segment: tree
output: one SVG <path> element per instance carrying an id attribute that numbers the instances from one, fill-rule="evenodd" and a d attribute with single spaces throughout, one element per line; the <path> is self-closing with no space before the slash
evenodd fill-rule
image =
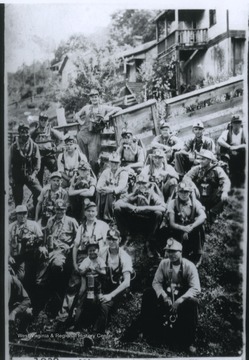
<path id="1" fill-rule="evenodd" d="M 111 15 L 112 21 L 110 32 L 111 38 L 116 41 L 119 46 L 128 45 L 135 46 L 135 41 L 134 37 L 137 35 L 142 37 L 143 42 L 147 42 L 155 39 L 156 35 L 156 27 L 155 22 L 153 22 L 154 17 L 160 12 L 156 10 L 140 10 L 130 9 L 128 10 L 123 10 L 117 11 Z"/>

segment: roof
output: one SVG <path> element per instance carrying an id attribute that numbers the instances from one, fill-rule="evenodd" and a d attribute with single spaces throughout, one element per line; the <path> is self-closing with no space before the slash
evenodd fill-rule
<path id="1" fill-rule="evenodd" d="M 147 42 L 131 49 L 129 49 L 121 53 L 120 52 L 120 57 L 128 57 L 132 55 L 134 55 L 141 52 L 145 52 L 149 50 L 150 48 L 154 47 L 157 43 L 157 41 L 155 40 L 151 40 L 153 41 Z"/>

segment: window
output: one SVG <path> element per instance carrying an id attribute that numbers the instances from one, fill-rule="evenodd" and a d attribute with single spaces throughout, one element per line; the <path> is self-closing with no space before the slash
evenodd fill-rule
<path id="1" fill-rule="evenodd" d="M 216 10 L 209 10 L 209 20 L 210 26 L 208 27 L 211 27 L 216 24 Z"/>

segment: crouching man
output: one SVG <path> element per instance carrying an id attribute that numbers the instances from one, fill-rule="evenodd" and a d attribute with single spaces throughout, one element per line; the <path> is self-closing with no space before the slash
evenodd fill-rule
<path id="1" fill-rule="evenodd" d="M 141 332 L 148 343 L 155 345 L 164 343 L 174 345 L 188 350 L 193 353 L 197 350 L 193 345 L 195 337 L 195 332 L 197 324 L 197 315 L 198 305 L 197 296 L 200 292 L 200 284 L 198 272 L 194 264 L 188 260 L 182 257 L 182 245 L 176 239 L 171 238 L 167 240 L 167 244 L 165 248 L 168 258 L 162 260 L 155 274 L 151 289 L 147 289 L 143 295 L 140 315 L 126 331 L 121 340 L 126 341 L 133 341 Z"/>

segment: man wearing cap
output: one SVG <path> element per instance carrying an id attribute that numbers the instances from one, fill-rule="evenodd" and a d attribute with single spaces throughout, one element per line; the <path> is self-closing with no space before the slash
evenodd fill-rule
<path id="1" fill-rule="evenodd" d="M 37 144 L 30 138 L 29 131 L 29 125 L 23 124 L 25 123 L 20 123 L 18 130 L 18 136 L 15 142 L 10 146 L 9 161 L 9 182 L 11 186 L 14 200 L 16 206 L 22 204 L 23 198 L 23 188 L 25 184 L 31 192 L 33 196 L 33 204 L 35 209 L 37 203 L 37 199 L 41 191 L 41 186 L 37 178 L 37 175 L 40 169 L 41 162 L 39 149 Z"/>
<path id="2" fill-rule="evenodd" d="M 148 180 L 143 175 L 139 175 L 136 182 L 136 186 L 133 192 L 124 196 L 114 204 L 114 213 L 118 228 L 120 231 L 123 239 L 126 240 L 128 233 L 143 233 L 145 237 L 145 245 L 148 256 L 152 258 L 151 246 L 154 240 L 155 234 L 161 223 L 163 214 L 165 212 L 166 206 L 163 200 L 152 188 L 148 186 Z"/>
<path id="3" fill-rule="evenodd" d="M 160 123 L 160 130 L 161 134 L 157 136 L 153 139 L 151 143 L 151 147 L 157 149 L 162 149 L 166 154 L 168 163 L 171 164 L 174 159 L 174 155 L 175 151 L 179 151 L 183 148 L 183 144 L 182 140 L 173 134 L 170 127 L 169 123 L 164 120 L 163 119 Z"/>
<path id="4" fill-rule="evenodd" d="M 143 167 L 145 160 L 145 153 L 142 147 L 138 145 L 138 141 L 137 140 L 134 136 L 132 131 L 129 129 L 125 128 L 122 130 L 121 137 L 121 145 L 117 148 L 117 153 L 121 160 L 121 166 L 126 168 L 128 170 L 132 169 L 136 172 L 138 172 Z"/>
<path id="5" fill-rule="evenodd" d="M 50 176 L 50 183 L 44 186 L 38 198 L 38 204 L 37 202 L 35 221 L 40 222 L 42 229 L 46 227 L 48 219 L 54 215 L 54 209 L 55 203 L 57 199 L 62 199 L 66 204 L 68 201 L 68 195 L 66 190 L 61 187 L 61 173 L 57 171 L 58 172 L 53 172 Z"/>
<path id="6" fill-rule="evenodd" d="M 57 162 L 58 166 L 58 171 L 61 173 L 62 177 L 62 186 L 63 188 L 67 188 L 70 186 L 70 182 L 73 176 L 77 171 L 79 165 L 81 161 L 87 162 L 87 158 L 86 157 L 79 148 L 80 147 L 76 144 L 76 140 L 73 134 L 69 133 L 65 135 L 64 140 L 65 146 L 64 151 L 60 154 L 59 154 Z"/>
<path id="7" fill-rule="evenodd" d="M 205 208 L 195 197 L 194 189 L 192 188 L 190 183 L 182 180 L 177 187 L 176 196 L 168 202 L 167 213 L 169 220 L 169 225 L 170 233 L 174 238 L 179 239 L 183 247 L 183 256 L 199 266 L 200 264 L 203 251 L 203 247 L 205 236 L 203 225 L 206 219 Z"/>
<path id="8" fill-rule="evenodd" d="M 152 154 L 149 155 L 149 164 L 142 169 L 141 173 L 150 183 L 158 188 L 162 194 L 165 202 L 166 203 L 168 199 L 173 192 L 178 182 L 179 176 L 175 169 L 171 165 L 167 164 L 166 156 L 162 149 L 155 149 Z"/>
<path id="9" fill-rule="evenodd" d="M 48 296 L 50 297 L 57 293 L 61 299 L 63 298 L 66 286 L 72 269 L 70 263 L 70 256 L 72 256 L 72 250 L 73 244 L 78 228 L 78 224 L 75 219 L 66 215 L 66 205 L 63 199 L 57 199 L 55 203 L 55 215 L 48 220 L 45 230 L 45 242 L 48 252 L 47 262 L 45 262 L 38 281 L 39 287 L 39 291 L 42 292 L 44 288 L 48 292 Z M 61 300 L 60 304 L 56 304 L 54 311 L 58 311 L 62 304 L 62 300 Z"/>
<path id="10" fill-rule="evenodd" d="M 118 107 L 108 106 L 100 103 L 99 91 L 96 89 L 91 89 L 89 96 L 91 103 L 84 106 L 80 111 L 75 114 L 75 118 L 80 125 L 80 130 L 77 135 L 77 141 L 82 151 L 86 156 L 95 174 L 97 170 L 97 163 L 101 149 L 101 132 L 104 127 L 106 122 L 109 121 L 110 116 L 116 113 L 122 109 Z"/>
<path id="11" fill-rule="evenodd" d="M 160 263 L 156 271 L 152 285 L 152 289 L 147 289 L 143 295 L 140 315 L 125 333 L 122 340 L 125 341 L 134 341 L 141 331 L 144 337 L 148 343 L 155 345 L 163 344 L 176 345 L 188 350 L 193 354 L 196 350 L 194 344 L 197 321 L 198 296 L 201 290 L 198 272 L 194 264 L 188 260 L 182 257 L 182 245 L 172 237 L 167 242 L 165 249 L 167 254 L 167 258 L 163 259 Z"/>
<path id="12" fill-rule="evenodd" d="M 206 210 L 208 213 L 210 222 L 212 222 L 223 209 L 223 204 L 228 198 L 228 194 L 230 190 L 231 186 L 230 180 L 225 172 L 218 164 L 214 155 L 211 151 L 207 150 L 201 150 L 198 155 L 200 164 L 191 168 L 186 174 L 184 179 L 191 179 L 196 186 L 199 191 L 200 199 L 201 203 L 205 206 Z"/>
<path id="13" fill-rule="evenodd" d="M 95 176 L 91 169 L 90 164 L 82 160 L 79 164 L 77 171 L 73 176 L 70 183 L 69 191 L 68 191 L 70 202 L 72 212 L 72 216 L 79 222 L 83 219 L 84 213 L 84 199 L 90 199 L 92 200 L 95 193 L 97 181 Z"/>
<path id="14" fill-rule="evenodd" d="M 112 309 L 117 306 L 118 302 L 122 299 L 123 295 L 130 286 L 131 277 L 133 273 L 132 261 L 131 258 L 126 251 L 119 247 L 121 239 L 119 231 L 114 227 L 107 231 L 107 247 L 100 249 L 99 256 L 104 260 L 107 271 L 107 278 L 105 283 L 103 286 L 103 294 L 99 294 L 98 316 L 93 329 L 94 333 L 101 334 L 105 333 L 109 318 L 109 315 Z"/>
<path id="15" fill-rule="evenodd" d="M 116 154 L 109 156 L 110 167 L 106 168 L 102 173 L 99 178 L 96 189 L 97 190 L 96 199 L 97 206 L 98 210 L 98 217 L 103 220 L 108 221 L 113 221 L 113 205 L 116 200 L 119 199 L 120 195 L 126 193 L 128 186 L 128 173 L 126 169 L 119 166 L 120 164 L 120 158 Z"/>
<path id="16" fill-rule="evenodd" d="M 228 129 L 222 132 L 222 133 L 218 139 L 218 143 L 220 146 L 220 150 L 221 160 L 226 161 L 229 165 L 229 173 L 232 185 L 237 187 L 243 186 L 245 179 L 245 163 L 246 141 L 245 134 L 243 130 L 242 124 L 242 120 L 239 115 L 233 115 L 231 121 L 228 126 Z"/>
<path id="17" fill-rule="evenodd" d="M 44 256 L 43 239 L 43 234 L 38 224 L 34 221 L 28 219 L 27 217 L 28 213 L 26 205 L 18 205 L 15 210 L 17 220 L 10 224 L 9 229 L 9 263 L 17 277 L 23 283 L 31 298 L 33 301 L 33 292 L 39 270 L 39 265 L 42 260 L 42 253 Z"/>
<path id="18" fill-rule="evenodd" d="M 183 150 L 175 153 L 175 168 L 178 173 L 182 176 L 194 165 L 198 163 L 196 159 L 196 154 L 198 154 L 201 149 L 206 149 L 214 153 L 215 153 L 215 146 L 214 141 L 210 138 L 203 135 L 204 129 L 204 124 L 200 121 L 196 121 L 193 125 L 192 130 L 195 136 L 191 138 L 185 142 Z"/>
<path id="19" fill-rule="evenodd" d="M 37 176 L 39 180 L 41 185 L 43 185 L 43 180 L 44 170 L 45 166 L 51 173 L 57 170 L 56 153 L 56 148 L 55 141 L 60 141 L 63 139 L 63 135 L 57 130 L 52 128 L 47 114 L 44 112 L 39 113 L 39 122 L 37 127 L 31 133 L 31 137 L 34 142 L 38 145 L 41 157 L 41 167 Z"/>

